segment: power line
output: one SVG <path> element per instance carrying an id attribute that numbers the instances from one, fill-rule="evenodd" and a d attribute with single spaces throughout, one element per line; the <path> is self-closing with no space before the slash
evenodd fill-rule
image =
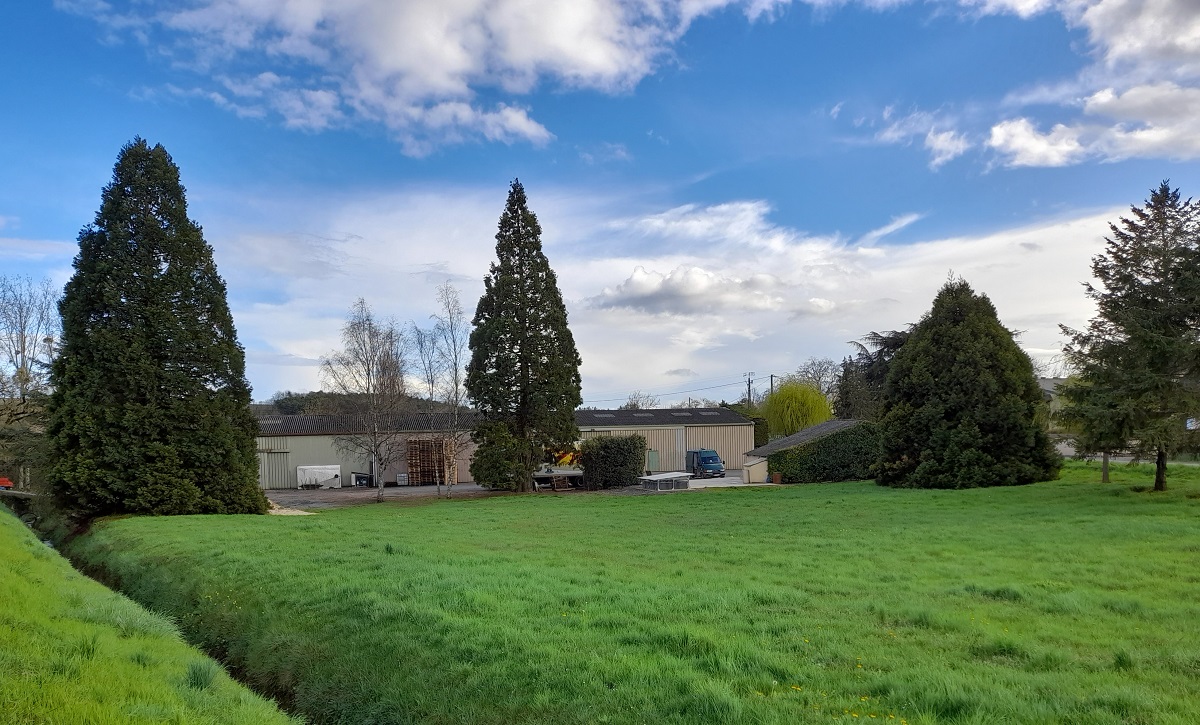
<path id="1" fill-rule="evenodd" d="M 665 392 L 657 392 L 650 388 L 639 388 L 628 392 L 620 397 L 603 398 L 584 400 L 583 404 L 610 402 L 625 402 L 633 392 L 642 392 L 651 394 L 655 396 L 670 396 L 732 387 L 742 385 L 744 380 L 748 383 L 752 382 L 751 377 L 756 373 L 744 373 L 739 381 L 684 390 Z M 770 373 L 776 378 L 786 377 L 787 373 Z"/>
<path id="2" fill-rule="evenodd" d="M 656 396 L 664 396 L 677 395 L 732 387 L 741 385 L 741 380 L 735 382 L 718 385 L 678 391 L 655 393 Z M 623 402 L 628 399 L 628 395 L 623 397 L 586 400 L 582 402 L 587 403 L 611 402 L 618 401 Z"/>

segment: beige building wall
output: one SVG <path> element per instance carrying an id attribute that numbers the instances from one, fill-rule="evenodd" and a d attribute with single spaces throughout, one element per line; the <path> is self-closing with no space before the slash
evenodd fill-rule
<path id="1" fill-rule="evenodd" d="M 746 456 L 743 471 L 743 482 L 749 484 L 754 484 L 768 482 L 768 463 L 766 458 Z"/>
<path id="2" fill-rule="evenodd" d="M 752 424 L 738 425 L 718 425 L 638 427 L 594 427 L 580 430 L 583 439 L 609 435 L 641 435 L 647 440 L 648 462 L 654 460 L 649 451 L 658 451 L 658 468 L 650 469 L 652 473 L 684 470 L 687 450 L 702 448 L 714 449 L 724 462 L 727 470 L 734 476 L 743 468 L 746 451 L 754 449 Z"/>
<path id="3" fill-rule="evenodd" d="M 294 435 L 290 436 L 258 436 L 257 441 L 259 464 L 259 486 L 265 490 L 282 489 L 295 489 L 298 485 L 296 468 L 300 466 L 321 465 L 341 465 L 340 479 L 346 487 L 352 485 L 351 473 L 366 473 L 370 472 L 370 461 L 365 458 L 343 455 L 334 444 L 334 435 Z M 457 456 L 458 482 L 463 483 L 472 481 L 469 466 L 476 447 L 473 442 L 467 441 Z M 407 459 L 401 452 L 400 461 L 382 471 L 382 479 L 386 484 L 395 482 L 399 473 L 407 473 Z"/>

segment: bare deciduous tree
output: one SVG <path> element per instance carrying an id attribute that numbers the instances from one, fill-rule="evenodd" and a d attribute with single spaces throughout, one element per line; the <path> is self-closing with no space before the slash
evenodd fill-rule
<path id="1" fill-rule="evenodd" d="M 831 403 L 836 399 L 837 386 L 840 373 L 840 365 L 829 358 L 822 358 L 810 357 L 798 367 L 795 372 L 787 376 L 785 379 L 808 384 L 820 391 Z"/>
<path id="2" fill-rule="evenodd" d="M 0 424 L 14 424 L 34 414 L 41 407 L 35 404 L 36 398 L 49 392 L 49 368 L 61 327 L 56 307 L 58 295 L 48 279 L 35 284 L 29 277 L 0 277 Z"/>
<path id="3" fill-rule="evenodd" d="M 650 409 L 659 407 L 660 403 L 660 398 L 650 393 L 637 390 L 630 393 L 626 402 L 619 406 L 618 410 L 627 410 Z"/>
<path id="4" fill-rule="evenodd" d="M 439 347 L 440 333 L 438 329 L 425 329 L 418 327 L 413 322 L 410 334 L 413 348 L 416 354 L 417 370 L 426 399 L 425 404 L 429 431 L 434 437 L 434 444 L 438 441 L 437 431 L 438 427 L 435 423 L 435 410 L 437 406 L 438 389 L 443 370 L 443 362 Z M 441 487 L 444 471 L 435 466 L 434 473 L 437 496 L 441 497 Z"/>
<path id="5" fill-rule="evenodd" d="M 322 359 L 322 379 L 330 391 L 354 400 L 363 426 L 354 428 L 363 432 L 336 436 L 334 444 L 343 454 L 356 454 L 371 460 L 371 473 L 378 490 L 377 500 L 382 500 L 384 491 L 381 473 L 398 459 L 404 448 L 402 435 L 393 421 L 393 416 L 401 411 L 406 401 L 405 375 L 407 364 L 405 353 L 405 335 L 393 320 L 377 320 L 366 300 L 359 298 L 352 307 L 342 331 L 343 349 L 331 353 Z"/>
<path id="6" fill-rule="evenodd" d="M 446 467 L 447 497 L 452 496 L 452 487 L 457 481 L 457 461 L 460 453 L 470 440 L 472 421 L 468 417 L 465 383 L 465 369 L 468 359 L 468 343 L 471 330 L 460 301 L 459 292 L 450 282 L 446 282 L 437 288 L 438 312 L 434 315 L 442 373 L 441 398 L 447 409 L 442 431 L 446 441 Z"/>

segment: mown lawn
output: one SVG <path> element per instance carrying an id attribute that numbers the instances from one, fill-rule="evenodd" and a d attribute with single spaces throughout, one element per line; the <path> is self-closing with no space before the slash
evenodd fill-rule
<path id="1" fill-rule="evenodd" d="M 174 624 L 77 573 L 66 560 L 37 540 L 6 508 L 0 506 L 0 724 L 123 725 L 142 723 L 247 724 L 293 722 L 270 703 L 230 679 L 218 664 L 182 641 Z"/>
<path id="2" fill-rule="evenodd" d="M 894 491 L 866 482 L 635 496 L 543 495 L 409 505 L 374 505 L 304 517 L 203 517 L 112 520 L 73 544 L 72 555 L 101 570 L 143 604 L 176 616 L 190 638 L 228 660 L 243 677 L 318 723 L 794 723 L 798 722 L 993 723 L 1194 723 L 1200 721 L 1200 468 L 1173 466 L 1167 494 L 1132 491 L 1151 484 L 1150 468 L 1115 467 L 1114 484 L 1100 485 L 1096 469 L 1072 464 L 1061 481 L 1017 488 L 961 491 Z"/>

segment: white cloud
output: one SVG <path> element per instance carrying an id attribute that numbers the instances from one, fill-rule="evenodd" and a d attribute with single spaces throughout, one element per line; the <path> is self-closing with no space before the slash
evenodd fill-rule
<path id="1" fill-rule="evenodd" d="M 882 119 L 889 124 L 875 134 L 875 139 L 883 143 L 908 145 L 918 138 L 923 138 L 923 147 L 931 152 L 929 168 L 936 169 L 964 153 L 971 148 L 972 144 L 965 135 L 954 130 L 955 120 L 925 111 L 917 111 L 893 120 L 894 108 L 889 106 L 884 109 Z"/>
<path id="2" fill-rule="evenodd" d="M 0 259 L 7 259 L 33 261 L 57 259 L 68 263 L 78 250 L 77 244 L 69 242 L 46 240 L 40 240 L 6 237 L 0 237 Z"/>
<path id="3" fill-rule="evenodd" d="M 1079 141 L 1079 132 L 1062 124 L 1055 125 L 1050 132 L 1043 134 L 1025 117 L 1001 122 L 992 128 L 988 145 L 1007 157 L 1007 163 L 1011 166 L 1065 166 L 1076 162 L 1086 155 L 1086 150 Z"/>
<path id="4" fill-rule="evenodd" d="M 960 156 L 971 148 L 972 144 L 965 136 L 952 130 L 938 132 L 931 129 L 926 135 L 924 144 L 926 149 L 930 150 L 932 155 L 930 162 L 930 167 L 936 169 L 948 162 Z"/>
<path id="5" fill-rule="evenodd" d="M 989 145 L 1005 156 L 1010 166 L 1064 166 L 1089 158 L 1118 160 L 1131 157 L 1185 159 L 1200 158 L 1200 88 L 1184 87 L 1168 82 L 1133 87 L 1120 93 L 1108 87 L 1087 97 L 1082 103 L 1083 113 L 1091 119 L 1071 125 L 1059 124 L 1043 134 L 1026 118 L 1005 121 L 993 127 Z"/>
<path id="6" fill-rule="evenodd" d="M 772 221 L 770 204 L 757 199 L 710 205 L 688 204 L 628 217 L 627 210 L 649 205 L 641 189 L 617 198 L 565 189 L 530 187 L 530 205 L 543 224 L 543 242 L 569 309 L 571 327 L 584 361 L 585 400 L 599 391 L 673 391 L 692 387 L 683 377 L 733 386 L 701 394 L 715 398 L 737 396 L 736 382 L 747 368 L 782 374 L 810 355 L 838 357 L 850 353 L 846 342 L 873 330 L 894 329 L 920 318 L 950 269 L 965 276 L 977 290 L 990 295 L 1007 326 L 1027 330 L 1020 342 L 1030 349 L 1056 349 L 1060 341 L 1056 324 L 1082 325 L 1092 310 L 1076 283 L 1090 278 L 1089 258 L 1101 249 L 1107 222 L 1124 210 L 976 236 L 879 245 L 874 241 L 918 221 L 915 213 L 881 221 L 878 228 L 853 241 L 836 234 L 817 236 Z M 438 283 L 454 280 L 470 316 L 493 257 L 495 222 L 504 204 L 502 191 L 454 186 L 400 189 L 359 198 L 329 196 L 316 205 L 303 198 L 271 207 L 276 222 L 259 221 L 260 227 L 293 231 L 265 233 L 236 221 L 240 205 L 258 210 L 265 204 L 251 193 L 227 197 L 215 209 L 212 195 L 196 189 L 193 213 L 205 219 L 248 358 L 248 373 L 261 399 L 280 389 L 312 389 L 319 385 L 314 361 L 336 347 L 345 310 L 361 294 L 382 314 L 427 325 Z"/>
<path id="7" fill-rule="evenodd" d="M 879 228 L 872 230 L 865 234 L 858 240 L 858 244 L 863 247 L 868 247 L 874 244 L 884 237 L 894 233 L 909 226 L 923 218 L 923 215 L 915 213 L 910 213 L 896 217 L 889 223 Z"/>
<path id="8" fill-rule="evenodd" d="M 244 116 L 276 113 L 287 127 L 314 132 L 358 121 L 381 124 L 395 134 L 408 153 L 420 155 L 441 144 L 475 140 L 544 143 L 554 136 L 522 107 L 509 102 L 485 106 L 476 99 L 483 88 L 521 95 L 546 82 L 568 89 L 594 89 L 610 93 L 628 90 L 653 71 L 696 18 L 730 6 L 740 7 L 749 20 L 769 19 L 790 0 L 491 0 L 355 0 L 195 0 L 182 7 L 135 4 L 122 13 L 97 0 L 55 0 L 58 9 L 94 18 L 114 37 L 127 32 L 210 82 L 199 95 Z M 213 92 L 217 86 L 237 99 Z"/>
<path id="9" fill-rule="evenodd" d="M 589 301 L 596 307 L 625 307 L 653 314 L 679 314 L 683 315 L 737 311 L 748 312 L 780 310 L 788 303 L 785 286 L 777 277 L 762 273 L 743 278 L 726 276 L 697 266 L 681 266 L 668 273 L 649 272 L 639 265 L 629 277 L 613 288 L 608 288 Z"/>

